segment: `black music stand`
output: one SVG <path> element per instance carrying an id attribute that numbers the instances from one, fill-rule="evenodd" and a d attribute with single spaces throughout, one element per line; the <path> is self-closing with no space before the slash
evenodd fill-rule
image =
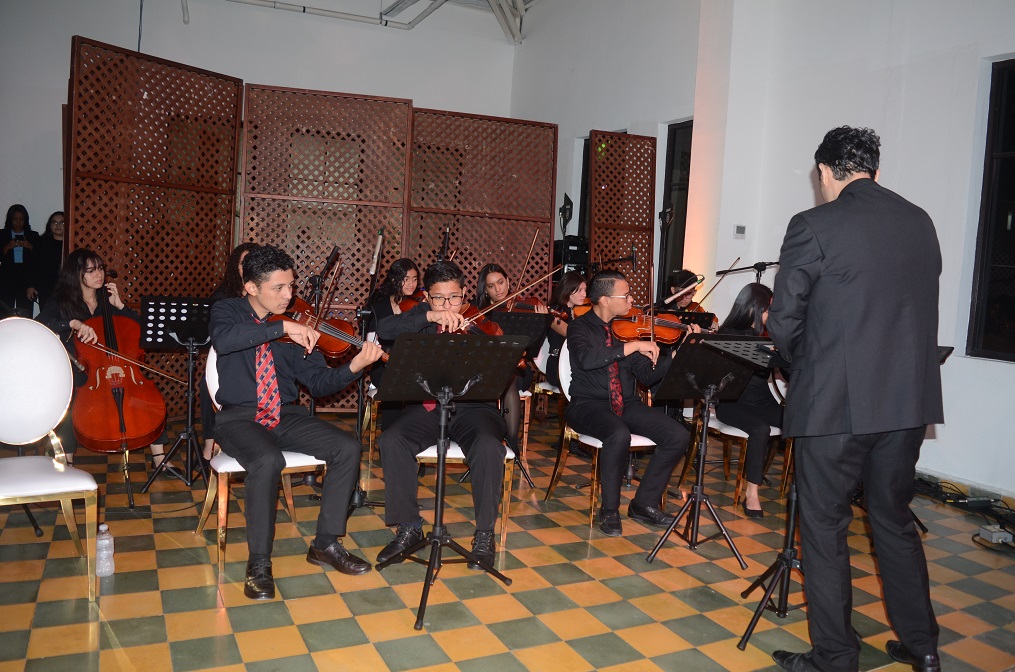
<path id="1" fill-rule="evenodd" d="M 141 329 L 140 345 L 143 349 L 166 351 L 176 351 L 182 347 L 187 353 L 187 423 L 184 430 L 142 488 L 141 492 L 147 492 L 156 478 L 168 467 L 170 460 L 182 446 L 186 445 L 186 467 L 181 479 L 188 487 L 194 483 L 193 473 L 196 468 L 201 477 L 208 483 L 207 466 L 204 462 L 194 426 L 195 386 L 196 357 L 199 350 L 209 344 L 208 324 L 210 316 L 211 302 L 205 298 L 181 297 L 159 297 L 147 296 L 142 298 Z"/>
<path id="2" fill-rule="evenodd" d="M 448 430 L 450 415 L 454 409 L 453 398 L 468 401 L 494 401 L 501 397 L 528 342 L 524 336 L 504 336 L 498 337 L 467 335 L 401 334 L 394 345 L 385 373 L 384 384 L 378 391 L 377 398 L 382 401 L 424 401 L 436 399 L 440 407 L 434 522 L 432 530 L 425 539 L 385 562 L 376 565 L 376 569 L 381 570 L 391 564 L 407 559 L 423 563 L 414 553 L 429 545 L 431 549 L 420 602 L 414 629 L 421 630 L 430 589 L 442 567 L 442 549 L 446 546 L 464 558 L 455 562 L 473 562 L 508 586 L 512 581 L 452 539 L 443 523 L 446 457 L 450 441 Z"/>
<path id="3" fill-rule="evenodd" d="M 702 400 L 700 414 L 702 421 L 697 454 L 698 461 L 696 483 L 682 508 L 646 558 L 651 563 L 686 512 L 691 512 L 682 535 L 692 550 L 697 549 L 701 504 L 705 505 L 719 529 L 719 533 L 703 540 L 708 541 L 722 535 L 744 570 L 748 567 L 704 491 L 703 482 L 708 436 L 708 425 L 710 413 L 719 400 L 736 400 L 741 396 L 755 370 L 766 367 L 771 354 L 758 349 L 759 345 L 772 343 L 766 339 L 753 337 L 701 334 L 688 334 L 679 346 L 670 369 L 654 397 L 663 402 L 693 398 Z"/>

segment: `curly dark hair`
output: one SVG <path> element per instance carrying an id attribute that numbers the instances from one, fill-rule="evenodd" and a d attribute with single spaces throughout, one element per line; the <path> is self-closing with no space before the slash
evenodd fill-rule
<path id="1" fill-rule="evenodd" d="M 851 174 L 865 173 L 873 180 L 879 167 L 880 148 L 881 142 L 879 137 L 872 129 L 843 126 L 827 131 L 814 156 L 816 165 L 824 164 L 832 170 L 833 177 L 837 180 L 846 180 Z"/>
<path id="2" fill-rule="evenodd" d="M 273 272 L 280 271 L 294 270 L 294 262 L 291 256 L 279 248 L 268 245 L 256 247 L 248 253 L 243 262 L 243 277 L 245 282 L 251 281 L 259 285 L 266 281 Z"/>
<path id="3" fill-rule="evenodd" d="M 720 332 L 723 328 L 737 330 L 752 330 L 756 336 L 760 336 L 766 329 L 762 319 L 763 313 L 769 309 L 772 301 L 773 291 L 765 285 L 758 283 L 751 283 L 744 286 L 737 296 L 729 314 L 720 327 Z"/>
<path id="4" fill-rule="evenodd" d="M 621 272 L 613 270 L 607 270 L 596 273 L 588 287 L 587 294 L 588 298 L 592 305 L 596 305 L 601 297 L 611 295 L 613 291 L 616 282 L 626 280 L 625 276 Z"/>
<path id="5" fill-rule="evenodd" d="M 408 275 L 409 271 L 415 271 L 418 279 L 420 274 L 415 262 L 407 258 L 400 258 L 393 262 L 389 268 L 385 279 L 375 290 L 370 300 L 371 304 L 393 297 L 398 301 L 406 297 L 402 293 L 402 285 Z"/>
<path id="6" fill-rule="evenodd" d="M 216 294 L 221 294 L 228 298 L 237 298 L 243 296 L 244 291 L 243 286 L 244 282 L 241 276 L 239 267 L 241 258 L 245 252 L 248 253 L 260 246 L 252 242 L 244 242 L 234 248 L 229 257 L 226 264 L 225 274 L 215 291 Z"/>

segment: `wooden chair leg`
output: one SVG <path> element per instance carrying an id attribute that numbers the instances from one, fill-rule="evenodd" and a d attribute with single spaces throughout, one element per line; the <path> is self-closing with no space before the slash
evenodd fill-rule
<path id="1" fill-rule="evenodd" d="M 220 578 L 224 570 L 228 516 L 229 496 L 229 480 L 228 475 L 220 476 L 218 480 L 217 509 L 217 555 Z"/>
<path id="2" fill-rule="evenodd" d="M 783 468 L 782 481 L 780 488 L 780 496 L 784 496 L 788 487 L 789 479 L 793 472 L 793 438 L 791 437 L 785 440 L 784 464 Z"/>
<path id="3" fill-rule="evenodd" d="M 69 498 L 60 498 L 60 502 L 63 514 L 65 524 L 74 543 L 79 556 L 85 556 L 85 551 L 82 545 L 73 510 L 73 501 Z"/>
<path id="4" fill-rule="evenodd" d="M 500 545 L 502 550 L 506 544 L 507 526 L 510 508 L 512 488 L 515 466 L 515 460 L 507 460 L 505 464 L 503 490 L 500 520 Z"/>
<path id="5" fill-rule="evenodd" d="M 526 457 L 527 447 L 530 427 L 531 415 L 531 409 L 532 395 L 522 398 L 523 404 L 523 428 L 519 459 L 524 461 Z"/>
<path id="6" fill-rule="evenodd" d="M 551 480 L 543 500 L 547 501 L 552 495 L 561 477 L 562 472 L 570 452 L 570 446 L 572 438 L 569 431 L 568 433 L 565 429 L 565 433 L 561 443 L 561 448 L 558 454 Z"/>
<path id="7" fill-rule="evenodd" d="M 594 526 L 595 508 L 596 498 L 598 493 L 599 483 L 599 461 L 600 449 L 593 448 L 592 453 L 591 476 L 589 488 L 589 493 L 590 511 L 589 515 L 590 527 Z"/>
<path id="8" fill-rule="evenodd" d="M 88 588 L 88 600 L 94 603 L 96 595 L 96 541 L 98 510 L 98 498 L 97 491 L 91 491 L 86 493 L 84 497 L 85 507 L 86 557 L 87 574 L 89 583 Z"/>
<path id="9" fill-rule="evenodd" d="M 744 486 L 746 449 L 747 445 L 746 440 L 738 440 L 737 442 L 740 448 L 739 453 L 737 475 L 734 493 L 734 506 L 738 505 L 740 501 L 741 490 Z"/>
<path id="10" fill-rule="evenodd" d="M 368 405 L 368 411 L 370 415 L 370 420 L 368 433 L 369 437 L 368 442 L 368 462 L 373 464 L 376 458 L 375 453 L 375 448 L 377 448 L 376 432 L 379 409 L 379 402 L 372 399 Z"/>
<path id="11" fill-rule="evenodd" d="M 724 437 L 722 441 L 723 449 L 723 466 L 724 480 L 729 480 L 731 471 L 732 442 L 728 439 Z"/>
<path id="12" fill-rule="evenodd" d="M 677 485 L 678 489 L 682 488 L 690 469 L 693 464 L 697 454 L 701 425 L 696 423 L 695 428 L 690 437 L 688 448 L 685 454 L 685 458 L 684 462 Z"/>
<path id="13" fill-rule="evenodd" d="M 212 507 L 216 501 L 218 492 L 217 483 L 219 476 L 214 470 L 209 470 L 209 481 L 207 485 L 206 496 L 203 504 L 195 534 L 196 536 L 201 535 L 209 518 Z M 227 474 L 224 478 L 228 478 Z"/>
<path id="14" fill-rule="evenodd" d="M 287 473 L 283 473 L 281 476 L 281 480 L 283 493 L 284 505 L 292 523 L 294 524 L 297 522 L 295 514 L 295 509 L 292 489 L 291 474 Z"/>

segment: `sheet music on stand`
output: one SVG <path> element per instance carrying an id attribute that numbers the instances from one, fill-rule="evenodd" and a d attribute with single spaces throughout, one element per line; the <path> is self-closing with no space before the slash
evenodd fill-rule
<path id="1" fill-rule="evenodd" d="M 188 297 L 142 296 L 140 347 L 147 350 L 174 351 L 185 347 L 188 339 L 193 338 L 195 345 L 199 347 L 206 347 L 209 339 L 208 326 L 210 317 L 211 301 L 204 297 Z M 171 333 L 176 334 L 178 340 L 172 339 Z"/>

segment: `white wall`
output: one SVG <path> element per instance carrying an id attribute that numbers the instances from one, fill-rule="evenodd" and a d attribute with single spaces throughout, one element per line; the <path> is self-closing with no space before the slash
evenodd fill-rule
<path id="1" fill-rule="evenodd" d="M 1015 364 L 964 358 L 982 170 L 990 62 L 1010 57 L 1015 48 L 1015 2 L 979 0 L 961 3 L 944 0 L 865 0 L 832 4 L 799 0 L 759 3 L 754 0 L 732 0 L 729 108 L 715 114 L 726 119 L 726 158 L 722 181 L 722 228 L 718 236 L 717 257 L 720 263 L 745 252 L 749 261 L 776 259 L 787 222 L 793 214 L 816 204 L 812 155 L 826 130 L 842 124 L 873 127 L 883 139 L 881 183 L 926 209 L 935 221 L 944 261 L 941 284 L 939 343 L 956 346 L 956 353 L 943 368 L 946 423 L 932 429 L 919 464 L 920 470 L 1010 493 L 1015 492 L 1013 442 L 1001 422 L 1015 393 Z M 728 224 L 735 222 L 748 225 L 748 240 L 734 242 Z M 695 133 L 702 114 L 696 105 Z"/>
<path id="2" fill-rule="evenodd" d="M 556 205 L 561 205 L 565 191 L 575 201 L 576 211 L 567 233 L 576 234 L 581 171 L 581 142 L 591 130 L 622 131 L 657 137 L 657 156 L 665 154 L 666 124 L 691 119 L 694 103 L 695 54 L 697 49 L 698 0 L 542 0 L 529 11 L 524 42 L 517 50 L 513 75 L 512 116 L 539 120 L 559 124 Z M 656 213 L 662 208 L 661 170 L 657 170 Z M 658 239 L 658 222 L 652 223 Z M 556 238 L 562 235 L 556 226 Z"/>
<path id="3" fill-rule="evenodd" d="M 447 4 L 409 31 L 214 0 L 189 0 L 190 24 L 184 25 L 179 0 L 158 0 L 144 3 L 141 52 L 235 77 L 251 83 L 412 99 L 415 106 L 501 116 L 510 115 L 513 48 L 491 14 Z M 18 201 L 28 208 L 34 229 L 41 230 L 49 213 L 62 207 L 61 107 L 67 100 L 71 39 L 75 34 L 130 49 L 137 49 L 139 0 L 0 0 L 0 25 L 4 25 L 4 39 L 0 41 L 0 210 Z M 331 6 L 323 0 L 317 6 Z"/>

